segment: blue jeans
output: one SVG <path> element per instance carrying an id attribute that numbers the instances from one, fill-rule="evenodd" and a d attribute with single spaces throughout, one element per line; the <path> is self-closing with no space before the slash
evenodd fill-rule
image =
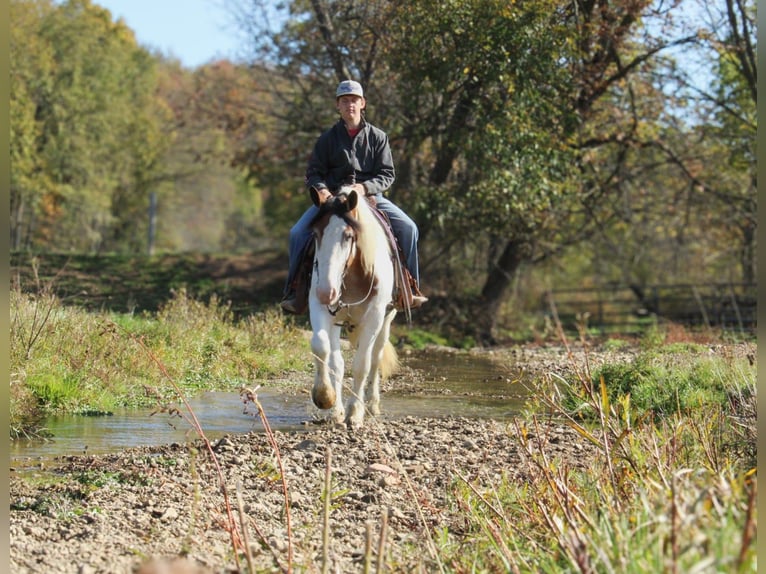
<path id="1" fill-rule="evenodd" d="M 389 219 L 394 234 L 406 259 L 406 265 L 415 282 L 419 287 L 419 268 L 417 247 L 419 234 L 417 226 L 413 220 L 402 210 L 381 194 L 375 196 L 377 206 Z M 289 259 L 288 277 L 285 288 L 285 294 L 289 293 L 291 285 L 296 275 L 306 247 L 312 239 L 310 223 L 319 210 L 316 206 L 311 205 L 290 230 L 288 251 Z"/>

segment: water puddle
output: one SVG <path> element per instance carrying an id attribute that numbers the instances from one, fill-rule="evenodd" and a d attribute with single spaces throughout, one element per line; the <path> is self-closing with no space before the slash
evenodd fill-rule
<path id="1" fill-rule="evenodd" d="M 463 354 L 421 353 L 401 358 L 403 364 L 414 373 L 414 382 L 398 388 L 396 384 L 381 396 L 383 418 L 398 418 L 412 415 L 433 417 L 460 416 L 486 418 L 507 418 L 517 413 L 522 408 L 526 392 L 521 385 L 512 384 L 508 368 L 487 359 Z M 67 455 L 103 454 L 131 447 L 178 443 L 198 438 L 186 420 L 166 413 L 132 409 L 118 412 L 108 416 L 69 416 L 51 417 L 45 421 L 45 427 L 52 435 L 51 440 L 11 441 L 11 467 L 23 467 L 33 465 L 44 459 Z M 245 411 L 243 402 L 237 392 L 207 392 L 188 401 L 207 437 L 215 440 L 224 435 L 264 430 L 259 417 Z M 263 407 L 271 428 L 283 430 L 308 429 L 317 412 L 311 403 L 308 388 L 305 393 L 286 393 L 263 387 L 258 392 L 258 398 Z"/>

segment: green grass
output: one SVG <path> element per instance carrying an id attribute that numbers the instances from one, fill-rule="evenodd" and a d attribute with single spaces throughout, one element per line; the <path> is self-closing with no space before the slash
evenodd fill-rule
<path id="1" fill-rule="evenodd" d="M 27 435 L 37 418 L 54 413 L 107 413 L 119 407 L 136 407 L 176 398 L 175 391 L 166 379 L 163 369 L 184 392 L 192 395 L 202 390 L 237 389 L 243 385 L 252 386 L 253 381 L 285 374 L 291 371 L 309 371 L 308 353 L 296 353 L 295 348 L 307 347 L 303 334 L 274 311 L 267 311 L 236 320 L 230 308 L 213 297 L 206 303 L 190 298 L 182 288 L 155 314 L 96 313 L 65 305 L 55 296 L 32 295 L 13 290 L 11 296 L 11 435 Z"/>
<path id="2" fill-rule="evenodd" d="M 666 416 L 675 413 L 685 413 L 697 410 L 724 408 L 732 397 L 751 392 L 755 387 L 755 374 L 747 358 L 729 358 L 704 354 L 694 347 L 676 345 L 667 349 L 643 352 L 631 363 L 607 364 L 595 370 L 592 376 L 596 382 L 603 380 L 610 402 L 617 402 L 628 397 L 634 413 L 650 413 L 655 416 Z M 584 416 L 591 411 L 582 386 L 572 385 L 567 388 L 565 403 L 570 410 Z"/>

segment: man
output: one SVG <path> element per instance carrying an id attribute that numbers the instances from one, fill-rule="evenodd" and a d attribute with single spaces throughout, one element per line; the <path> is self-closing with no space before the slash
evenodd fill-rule
<path id="1" fill-rule="evenodd" d="M 318 137 L 307 167 L 305 181 L 307 188 L 316 190 L 322 202 L 336 193 L 341 185 L 351 183 L 353 188 L 362 195 L 373 196 L 378 209 L 388 216 L 392 230 L 405 256 L 405 264 L 415 283 L 410 308 L 417 308 L 428 300 L 419 291 L 419 272 L 417 246 L 418 238 L 418 228 L 413 220 L 382 194 L 394 183 L 395 171 L 387 134 L 364 119 L 363 112 L 366 106 L 362 87 L 357 81 L 343 80 L 336 89 L 336 108 L 340 115 L 339 121 Z M 305 249 L 312 237 L 310 223 L 319 209 L 312 204 L 290 231 L 289 250 L 289 269 L 284 298 L 280 306 L 289 313 L 301 313 L 305 307 L 304 294 L 296 291 L 299 270 Z"/>

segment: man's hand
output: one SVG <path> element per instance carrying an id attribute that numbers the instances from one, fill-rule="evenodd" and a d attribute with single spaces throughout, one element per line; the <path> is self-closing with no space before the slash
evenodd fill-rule
<path id="1" fill-rule="evenodd" d="M 327 188 L 323 188 L 319 190 L 320 202 L 323 203 L 332 197 L 332 193 Z"/>
<path id="2" fill-rule="evenodd" d="M 352 190 L 353 189 L 363 196 L 363 197 L 366 196 L 366 189 L 364 185 L 360 183 L 354 183 L 354 184 L 350 186 Z"/>
<path id="3" fill-rule="evenodd" d="M 319 203 L 320 205 L 332 197 L 332 195 L 329 190 L 328 188 L 319 188 L 316 190 L 319 198 Z"/>

